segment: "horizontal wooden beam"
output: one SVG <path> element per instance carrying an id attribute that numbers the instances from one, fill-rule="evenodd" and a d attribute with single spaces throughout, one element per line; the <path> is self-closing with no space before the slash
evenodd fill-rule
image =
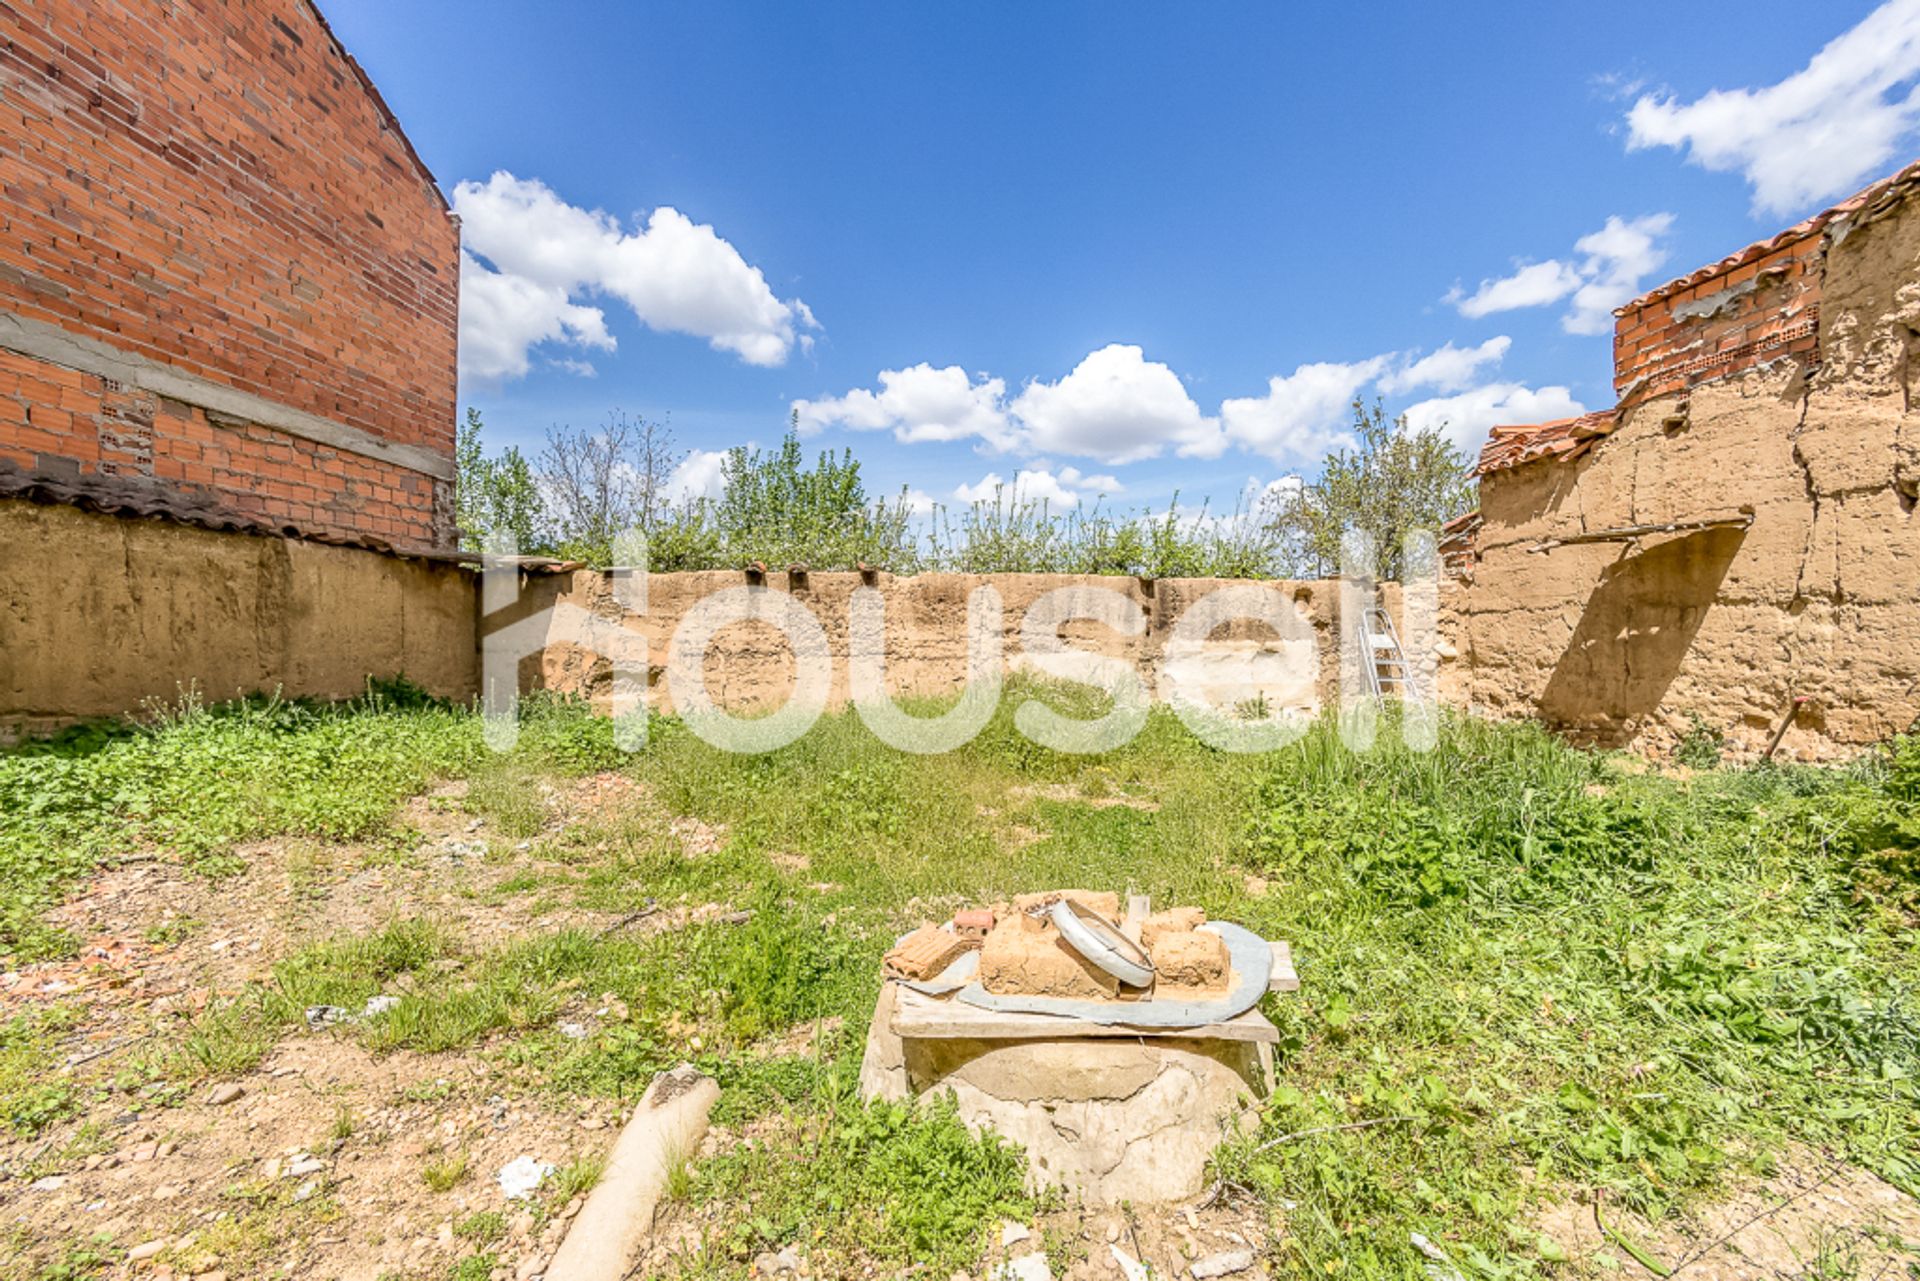
<path id="1" fill-rule="evenodd" d="M 1713 528 L 1750 527 L 1755 516 L 1749 510 L 1736 515 L 1671 522 L 1639 524 L 1579 533 L 1541 541 L 1528 548 L 1528 552 L 1538 554 L 1568 545 L 1631 541 L 1648 536 L 1699 531 Z"/>

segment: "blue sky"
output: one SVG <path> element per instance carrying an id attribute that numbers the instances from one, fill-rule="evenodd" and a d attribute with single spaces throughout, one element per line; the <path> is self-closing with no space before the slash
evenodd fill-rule
<path id="1" fill-rule="evenodd" d="M 1611 403 L 1608 307 L 1827 205 L 1917 153 L 1920 3 L 1508 5 L 787 4 L 644 4 L 322 0 L 334 28 L 378 84 L 467 224 L 462 400 L 484 411 L 492 443 L 535 448 L 550 423 L 593 424 L 613 408 L 668 420 L 693 458 L 683 482 L 711 483 L 713 450 L 777 440 L 797 402 L 817 445 L 854 447 L 874 488 L 955 503 L 995 475 L 1061 501 L 1108 491 L 1119 506 L 1214 501 L 1317 465 L 1354 390 L 1448 427 L 1472 448 L 1489 421 L 1532 421 Z"/>

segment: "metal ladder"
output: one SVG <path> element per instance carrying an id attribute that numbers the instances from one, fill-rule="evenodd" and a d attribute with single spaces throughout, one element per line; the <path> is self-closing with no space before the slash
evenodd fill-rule
<path id="1" fill-rule="evenodd" d="M 1370 696 L 1378 703 L 1389 693 L 1403 699 L 1407 698 L 1412 688 L 1408 678 L 1405 658 L 1391 616 L 1384 606 L 1376 601 L 1365 608 L 1362 621 L 1365 649 L 1365 671 Z"/>

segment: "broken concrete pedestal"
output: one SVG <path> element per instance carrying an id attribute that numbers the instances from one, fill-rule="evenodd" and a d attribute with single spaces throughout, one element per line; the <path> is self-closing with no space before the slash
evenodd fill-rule
<path id="1" fill-rule="evenodd" d="M 1255 1011 L 1200 1028 L 1148 1031 L 1031 1014 L 989 1011 L 886 983 L 876 1009 L 862 1068 L 862 1090 L 869 1097 L 901 1100 L 950 1094 L 969 1127 L 988 1126 L 1025 1148 L 1033 1182 L 1061 1186 L 1096 1204 L 1179 1200 L 1202 1191 L 1206 1164 L 1217 1144 L 1250 1116 L 1249 1103 L 1270 1091 L 1276 1029 Z"/>

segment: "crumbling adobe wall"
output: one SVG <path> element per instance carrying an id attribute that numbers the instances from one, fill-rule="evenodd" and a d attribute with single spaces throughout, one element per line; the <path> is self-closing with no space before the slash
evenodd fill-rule
<path id="1" fill-rule="evenodd" d="M 1041 596 L 1065 588 L 1117 592 L 1143 611 L 1147 624 L 1141 636 L 1125 636 L 1096 621 L 1070 621 L 1059 633 L 1073 648 L 1123 660 L 1138 672 L 1149 697 L 1164 698 L 1161 665 L 1170 658 L 1220 706 L 1261 695 L 1269 707 L 1312 715 L 1336 701 L 1340 658 L 1336 613 L 1340 588 L 1336 582 L 1167 579 L 1150 582 L 1128 577 L 1030 574 L 894 576 L 882 573 L 873 582 L 885 601 L 887 686 L 894 695 L 942 696 L 958 693 L 967 679 L 968 597 L 979 586 L 993 587 L 1003 602 L 1001 633 L 1006 667 L 1016 671 L 1032 667 L 1020 644 L 1021 619 Z M 650 575 L 644 613 L 622 609 L 609 574 L 584 570 L 555 575 L 528 574 L 520 603 L 482 622 L 483 633 L 553 608 L 552 625 L 538 649 L 518 664 L 521 689 L 547 689 L 604 701 L 612 694 L 612 659 L 568 638 L 566 613 L 574 609 L 644 635 L 648 643 L 655 710 L 672 709 L 664 671 L 672 636 L 694 603 L 717 592 L 747 585 L 746 577 L 734 570 Z M 765 624 L 733 623 L 716 634 L 707 661 L 709 695 L 722 707 L 741 709 L 778 705 L 793 688 L 794 656 L 782 634 Z M 814 612 L 826 634 L 834 668 L 830 706 L 847 701 L 852 596 L 864 583 L 859 573 L 771 574 L 766 575 L 765 592 L 790 594 Z M 1274 593 L 1289 624 L 1284 635 L 1257 621 L 1226 623 L 1203 645 L 1181 642 L 1174 633 L 1177 620 L 1211 591 L 1250 587 Z M 1229 658 L 1252 658 L 1258 685 L 1252 692 L 1232 690 L 1218 669 Z M 1445 643 L 1425 661 L 1439 664 L 1441 689 L 1458 686 L 1446 659 L 1455 646 Z M 1401 615 L 1400 587 L 1387 583 L 1381 591 L 1391 613 Z"/>
<path id="2" fill-rule="evenodd" d="M 286 695 L 341 698 L 364 693 L 367 677 L 405 675 L 440 696 L 465 699 L 476 693 L 473 573 L 457 565 L 277 537 L 213 531 L 167 522 L 84 512 L 64 505 L 0 499 L 0 547 L 6 550 L 6 573 L 0 576 L 0 740 L 53 729 L 83 718 L 136 713 L 147 699 L 171 700 L 190 687 L 210 701 L 277 689 Z"/>
<path id="3" fill-rule="evenodd" d="M 1743 754 L 1761 750 L 1796 698 L 1804 698 L 1781 750 L 1807 759 L 1837 755 L 1905 728 L 1920 714 L 1920 535 L 1912 516 L 1920 486 L 1920 427 L 1910 403 L 1920 311 L 1920 204 L 1900 193 L 1780 247 L 1777 271 L 1765 259 L 1690 283 L 1655 300 L 1660 317 L 1622 316 L 1624 401 L 1611 432 L 1571 461 L 1537 461 L 1483 475 L 1478 562 L 1465 592 L 1464 683 L 1473 708 L 1498 715 L 1532 716 L 1604 743 L 1667 747 L 1698 718 Z M 1666 522 L 1745 518 L 1752 522 L 1599 543 L 1551 545 L 1571 535 Z"/>

